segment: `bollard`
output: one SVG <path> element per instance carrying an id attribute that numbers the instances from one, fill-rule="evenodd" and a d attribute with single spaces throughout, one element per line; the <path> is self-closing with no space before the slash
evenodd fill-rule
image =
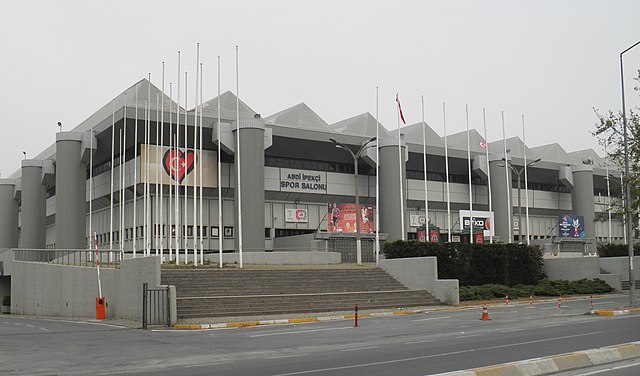
<path id="1" fill-rule="evenodd" d="M 590 298 L 590 309 L 592 312 L 594 308 L 593 305 L 593 295 L 591 295 Z"/>
<path id="2" fill-rule="evenodd" d="M 533 302 L 532 293 L 530 293 L 530 307 L 532 307 Z"/>
<path id="3" fill-rule="evenodd" d="M 508 305 L 509 303 L 509 296 L 507 293 L 505 299 L 505 304 Z"/>
<path id="4" fill-rule="evenodd" d="M 558 301 L 557 308 L 560 309 L 561 307 L 562 300 L 561 295 L 560 295 L 558 299 Z"/>
<path id="5" fill-rule="evenodd" d="M 359 326 L 358 323 L 358 304 L 355 304 L 355 310 L 354 321 L 355 319 L 354 327 L 358 327 Z"/>

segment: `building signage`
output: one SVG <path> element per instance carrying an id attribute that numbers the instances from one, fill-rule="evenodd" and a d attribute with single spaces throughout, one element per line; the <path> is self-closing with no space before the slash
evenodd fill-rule
<path id="1" fill-rule="evenodd" d="M 285 222 L 294 223 L 308 223 L 308 213 L 307 209 L 285 209 Z"/>
<path id="2" fill-rule="evenodd" d="M 559 227 L 559 237 L 564 238 L 578 238 L 586 236 L 584 228 L 584 216 L 573 216 L 566 214 L 559 216 L 558 229 Z"/>
<path id="3" fill-rule="evenodd" d="M 360 223 L 361 233 L 372 233 L 375 231 L 374 218 L 374 208 L 371 206 L 360 205 L 360 210 L 357 212 L 355 204 L 346 204 L 328 203 L 328 232 L 334 233 L 349 232 L 351 233 L 356 232 L 356 218 L 360 217 Z"/>
<path id="4" fill-rule="evenodd" d="M 410 227 L 419 227 L 426 224 L 426 217 L 423 215 L 410 215 Z"/>
<path id="5" fill-rule="evenodd" d="M 483 211 L 472 211 L 470 215 L 468 210 L 460 210 L 459 213 L 461 219 L 462 217 L 462 225 L 463 231 L 469 231 L 470 225 L 471 217 L 473 217 L 474 229 L 482 229 L 484 236 L 494 236 L 493 221 L 493 212 Z"/>
<path id="6" fill-rule="evenodd" d="M 327 190 L 327 183 L 326 172 L 289 169 L 280 168 L 280 191 L 287 192 L 312 193 L 326 194 Z"/>
<path id="7" fill-rule="evenodd" d="M 200 184 L 200 169 L 202 166 L 202 181 L 203 187 L 210 188 L 215 188 L 218 186 L 217 181 L 217 156 L 215 151 L 203 150 L 201 155 L 199 150 L 178 148 L 171 148 L 163 146 L 149 145 L 142 144 L 140 154 L 140 182 L 144 183 L 170 185 L 177 183 L 183 186 L 193 186 L 197 176 L 198 184 Z"/>

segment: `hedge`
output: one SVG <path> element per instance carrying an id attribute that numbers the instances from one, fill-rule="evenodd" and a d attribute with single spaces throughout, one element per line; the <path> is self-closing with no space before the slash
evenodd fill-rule
<path id="1" fill-rule="evenodd" d="M 414 241 L 397 241 L 386 243 L 384 247 L 385 258 L 389 259 L 400 258 L 433 256 L 437 257 L 438 277 L 442 279 L 458 279 L 461 286 L 473 286 L 489 284 L 497 284 L 511 286 L 521 284 L 534 285 L 544 278 L 542 253 L 537 246 L 532 246 L 513 244 L 485 244 L 437 243 L 425 243 Z"/>
<path id="2" fill-rule="evenodd" d="M 613 290 L 606 282 L 599 279 L 589 280 L 583 279 L 578 281 L 556 280 L 557 281 L 544 280 L 535 285 L 518 285 L 510 287 L 504 285 L 490 284 L 479 286 L 461 286 L 459 291 L 460 301 L 479 300 L 489 300 L 497 298 L 504 298 L 508 292 L 510 299 L 524 298 L 528 298 L 530 293 L 534 296 L 546 296 L 555 297 L 568 295 L 581 294 L 606 293 Z"/>
<path id="3" fill-rule="evenodd" d="M 599 245 L 597 249 L 598 255 L 601 257 L 628 257 L 628 246 L 624 244 L 605 244 L 603 245 Z M 640 245 L 635 244 L 634 247 L 634 256 L 640 256 Z"/>

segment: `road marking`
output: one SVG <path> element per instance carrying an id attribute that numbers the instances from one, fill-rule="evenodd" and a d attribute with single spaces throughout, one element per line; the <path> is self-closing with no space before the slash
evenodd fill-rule
<path id="1" fill-rule="evenodd" d="M 341 370 L 361 368 L 375 366 L 399 363 L 432 358 L 455 355 L 479 351 L 483 351 L 502 348 L 546 342 L 557 340 L 580 337 L 595 335 L 603 333 L 604 332 L 599 331 L 597 332 L 593 332 L 573 335 L 549 338 L 509 344 L 483 347 L 437 354 L 428 355 L 406 358 L 375 362 L 356 364 L 351 365 L 327 368 L 309 370 L 286 373 L 278 374 L 272 376 L 290 376 L 317 373 L 323 373 Z"/>
<path id="2" fill-rule="evenodd" d="M 263 359 L 276 359 L 287 358 L 305 356 L 309 354 L 292 354 L 290 355 L 280 355 L 268 356 Z"/>
<path id="3" fill-rule="evenodd" d="M 595 305 L 600 304 L 611 304 L 616 302 L 613 301 L 607 301 L 603 302 L 596 302 L 592 303 Z"/>
<path id="4" fill-rule="evenodd" d="M 314 332 L 327 331 L 340 330 L 351 329 L 354 327 L 351 326 L 347 327 L 329 328 L 319 329 L 303 330 L 297 331 L 293 331 L 281 332 L 271 333 L 259 334 L 251 335 L 252 338 L 258 337 L 273 336 L 282 335 L 297 334 Z"/>
<path id="5" fill-rule="evenodd" d="M 581 376 L 588 376 L 611 371 L 616 370 L 633 367 L 640 366 L 640 362 L 635 362 L 635 363 L 624 365 L 617 366 L 613 367 L 609 367 L 605 369 L 601 370 L 593 371 L 586 373 L 581 373 Z"/>
<path id="6" fill-rule="evenodd" d="M 420 319 L 413 320 L 411 320 L 415 322 L 426 321 L 437 320 L 442 319 L 446 319 L 452 317 L 450 316 L 446 316 L 442 317 L 436 317 Z"/>
<path id="7" fill-rule="evenodd" d="M 507 333 L 520 331 L 524 331 L 526 329 L 521 328 L 519 329 L 514 329 L 499 331 L 502 333 Z"/>
<path id="8" fill-rule="evenodd" d="M 419 344 L 433 342 L 436 340 L 432 339 L 430 340 L 423 340 L 407 342 L 405 344 L 409 345 L 412 344 Z"/>
<path id="9" fill-rule="evenodd" d="M 469 335 L 465 335 L 454 337 L 457 339 L 464 338 L 468 338 L 480 336 L 483 334 L 471 334 Z"/>
<path id="10" fill-rule="evenodd" d="M 367 347 L 358 347 L 345 349 L 341 350 L 343 352 L 356 351 L 372 349 L 378 348 L 378 346 L 369 346 Z"/>
<path id="11" fill-rule="evenodd" d="M 31 328 L 35 328 L 35 326 L 26 324 L 25 326 Z"/>
<path id="12" fill-rule="evenodd" d="M 44 331 L 50 332 L 50 330 L 45 328 L 39 327 L 41 328 L 37 328 Z"/>

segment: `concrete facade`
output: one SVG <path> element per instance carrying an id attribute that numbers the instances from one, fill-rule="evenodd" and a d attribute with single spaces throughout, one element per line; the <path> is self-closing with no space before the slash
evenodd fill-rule
<path id="1" fill-rule="evenodd" d="M 42 249 L 45 248 L 46 240 L 45 241 L 46 231 L 45 227 L 46 213 L 46 202 L 47 188 L 43 183 L 43 161 L 39 160 L 22 160 L 22 194 L 21 217 L 21 227 L 20 248 Z"/>
<path id="2" fill-rule="evenodd" d="M 86 164 L 81 162 L 82 142 L 82 134 L 74 132 L 59 132 L 56 136 L 56 173 L 55 177 L 56 183 L 56 225 L 55 229 L 56 249 L 82 249 L 86 247 L 86 240 L 85 235 L 87 231 L 86 226 Z"/>
<path id="3" fill-rule="evenodd" d="M 407 239 L 407 233 L 409 229 L 407 205 L 406 172 L 406 145 L 402 139 L 400 152 L 397 138 L 392 138 L 387 140 L 378 140 L 380 154 L 380 225 L 381 231 L 387 233 L 387 240 L 390 241 L 402 239 Z M 401 204 L 405 215 L 403 219 L 401 216 Z M 404 220 L 404 234 L 402 233 L 403 223 Z M 401 196 L 405 199 L 400 201 Z"/>
<path id="4" fill-rule="evenodd" d="M 16 185 L 14 180 L 10 179 L 0 179 L 0 212 L 3 215 L 0 215 L 0 249 L 5 248 L 18 248 L 18 202 L 15 198 Z"/>
<path id="5" fill-rule="evenodd" d="M 591 165 L 582 165 L 573 167 L 573 176 L 574 188 L 572 191 L 573 215 L 584 217 L 584 227 L 586 238 L 590 238 L 595 239 L 595 211 L 593 190 L 593 169 Z M 597 245 L 593 242 L 587 245 L 589 253 L 595 253 Z"/>

